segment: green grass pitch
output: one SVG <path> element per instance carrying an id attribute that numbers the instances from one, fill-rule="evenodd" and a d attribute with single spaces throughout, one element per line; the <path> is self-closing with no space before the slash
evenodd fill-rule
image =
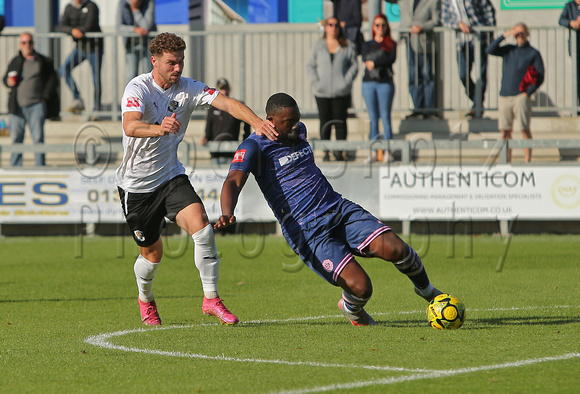
<path id="1" fill-rule="evenodd" d="M 221 326 L 201 312 L 202 290 L 193 261 L 193 245 L 189 238 L 174 237 L 165 240 L 166 257 L 156 275 L 154 290 L 163 323 L 162 329 L 141 326 L 133 269 L 137 249 L 130 238 L 96 237 L 4 238 L 0 240 L 0 392 L 168 392 L 364 392 L 422 393 L 427 392 L 577 392 L 580 382 L 580 293 L 579 236 L 514 236 L 510 243 L 498 236 L 455 237 L 414 235 L 407 240 L 420 252 L 434 286 L 459 297 L 467 306 L 467 319 L 461 330 L 439 332 L 427 326 L 425 301 L 414 295 L 411 283 L 388 262 L 359 259 L 373 280 L 374 294 L 366 309 L 379 324 L 374 327 L 353 327 L 336 307 L 341 291 L 328 284 L 300 263 L 280 237 L 218 236 L 217 241 L 221 256 L 220 296 L 242 322 L 236 326 Z"/>

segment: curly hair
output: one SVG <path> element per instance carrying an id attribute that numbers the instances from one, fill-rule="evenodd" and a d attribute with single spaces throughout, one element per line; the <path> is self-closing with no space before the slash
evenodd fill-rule
<path id="1" fill-rule="evenodd" d="M 186 49 L 186 44 L 182 38 L 173 33 L 169 33 L 165 32 L 158 35 L 152 40 L 149 46 L 149 50 L 152 56 L 159 56 L 166 52 L 175 52 L 182 51 Z"/>

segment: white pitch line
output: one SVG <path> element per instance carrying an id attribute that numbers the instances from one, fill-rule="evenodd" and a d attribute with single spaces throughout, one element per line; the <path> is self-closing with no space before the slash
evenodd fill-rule
<path id="1" fill-rule="evenodd" d="M 386 371 L 425 373 L 445 372 L 431 369 L 414 368 L 414 369 L 398 367 L 384 366 L 360 365 L 354 365 L 332 364 L 313 362 L 292 361 L 271 359 L 239 358 L 222 355 L 213 356 L 195 353 L 189 353 L 136 348 L 112 344 L 108 339 L 134 333 L 138 333 L 149 332 L 157 330 L 163 330 L 189 328 L 199 327 L 199 325 L 190 325 L 188 326 L 174 326 L 146 329 L 141 328 L 137 329 L 120 331 L 92 336 L 86 339 L 85 342 L 92 345 L 103 348 L 122 351 L 175 357 L 205 359 L 212 360 L 254 363 L 263 363 L 284 365 L 297 366 L 308 366 L 328 368 L 353 368 Z M 210 325 L 218 325 L 216 323 Z"/>
<path id="2" fill-rule="evenodd" d="M 289 392 L 303 393 L 333 390 L 335 389 L 361 387 L 369 385 L 383 385 L 432 377 L 440 377 L 484 370 L 512 367 L 542 362 L 576 357 L 580 354 L 574 353 L 558 357 L 548 357 L 539 359 L 525 360 L 519 362 L 453 370 L 412 369 L 399 367 L 381 366 L 329 364 L 313 362 L 296 362 L 284 360 L 268 359 L 238 358 L 223 355 L 211 356 L 202 354 L 146 349 L 116 345 L 108 341 L 112 338 L 134 333 L 141 333 L 161 330 L 191 328 L 203 326 L 215 326 L 219 324 L 216 323 L 194 325 L 161 327 L 146 329 L 142 328 L 106 333 L 88 337 L 84 342 L 98 347 L 123 351 L 175 357 L 193 358 L 226 361 L 256 363 L 265 363 L 296 366 L 311 366 L 329 368 L 354 368 L 387 371 L 408 372 L 414 372 L 414 375 L 363 382 L 356 382 L 339 385 L 335 385 Z M 239 324 L 267 324 L 283 322 L 294 322 L 329 319 L 342 317 L 344 315 L 324 315 L 312 317 L 247 321 Z M 573 308 L 578 306 L 562 305 L 564 306 L 548 306 L 477 309 L 470 309 L 469 312 L 488 311 L 504 311 L 564 308 Z M 400 312 L 393 312 L 373 313 L 382 316 L 397 314 L 415 314 L 423 311 L 402 311 Z"/>
<path id="3" fill-rule="evenodd" d="M 552 361 L 561 361 L 580 357 L 580 353 L 570 353 L 559 356 L 544 357 L 492 365 L 459 369 L 455 369 L 425 373 L 420 373 L 405 376 L 379 379 L 368 381 L 346 383 L 296 390 L 277 392 L 281 394 L 303 394 L 307 393 L 331 391 L 343 389 L 351 389 L 377 385 L 387 385 L 417 380 L 439 378 L 468 373 L 500 369 L 512 368 Z"/>

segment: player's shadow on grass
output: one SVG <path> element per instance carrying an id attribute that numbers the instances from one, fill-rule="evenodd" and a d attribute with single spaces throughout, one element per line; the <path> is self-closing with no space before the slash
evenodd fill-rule
<path id="1" fill-rule="evenodd" d="M 473 329 L 487 329 L 491 328 L 511 325 L 516 326 L 524 325 L 531 326 L 537 325 L 540 326 L 557 326 L 569 324 L 580 323 L 580 316 L 567 317 L 539 316 L 517 317 L 505 317 L 489 318 L 467 319 L 469 323 L 466 328 Z"/>

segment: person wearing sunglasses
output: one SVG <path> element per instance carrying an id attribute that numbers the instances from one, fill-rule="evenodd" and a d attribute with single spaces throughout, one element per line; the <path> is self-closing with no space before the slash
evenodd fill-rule
<path id="1" fill-rule="evenodd" d="M 333 16 L 341 21 L 341 26 L 344 31 L 346 36 L 355 46 L 357 55 L 361 55 L 362 46 L 364 39 L 361 29 L 363 19 L 362 12 L 362 3 L 366 3 L 368 0 L 331 0 L 333 4 Z"/>
<path id="2" fill-rule="evenodd" d="M 362 58 L 365 66 L 362 84 L 362 92 L 369 116 L 370 124 L 369 140 L 385 139 L 392 140 L 391 111 L 395 90 L 392 66 L 396 59 L 396 50 L 397 44 L 391 37 L 391 32 L 387 18 L 383 13 L 374 17 L 372 25 L 372 39 L 363 43 Z M 372 150 L 367 162 L 378 161 L 377 152 Z M 392 160 L 392 154 L 387 150 L 381 159 L 386 162 Z M 383 135 L 379 134 L 379 117 L 383 126 Z"/>
<path id="3" fill-rule="evenodd" d="M 322 38 L 315 42 L 306 65 L 306 73 L 311 82 L 319 113 L 320 129 L 321 140 L 330 140 L 332 127 L 334 126 L 337 140 L 346 140 L 348 132 L 347 125 L 348 109 L 351 104 L 351 92 L 353 83 L 358 73 L 358 64 L 355 46 L 347 38 L 340 24 L 340 20 L 333 16 L 324 21 L 324 33 Z M 336 161 L 355 160 L 356 151 L 345 151 L 337 150 L 333 152 Z M 323 161 L 330 161 L 329 151 L 325 151 Z"/>
<path id="4" fill-rule="evenodd" d="M 23 144 L 26 124 L 28 124 L 34 144 L 44 144 L 44 125 L 46 117 L 57 117 L 59 112 L 58 83 L 58 78 L 51 59 L 35 51 L 33 36 L 26 31 L 19 36 L 19 53 L 10 62 L 2 81 L 10 90 L 8 103 L 9 121 L 9 127 L 13 144 Z M 22 153 L 12 153 L 10 161 L 10 166 L 22 166 L 23 162 Z M 35 155 L 35 166 L 45 166 L 45 153 L 38 151 Z"/>
<path id="5" fill-rule="evenodd" d="M 540 52 L 528 43 L 529 30 L 526 24 L 519 23 L 492 42 L 486 51 L 490 55 L 503 57 L 502 72 L 502 80 L 498 104 L 499 112 L 498 124 L 504 140 L 512 139 L 512 130 L 514 122 L 519 124 L 524 139 L 532 139 L 530 127 L 532 111 L 531 97 L 544 82 L 544 64 Z M 524 159 L 526 163 L 531 162 L 532 152 L 531 148 L 524 148 Z M 501 42 L 510 36 L 514 37 L 517 45 L 509 44 L 500 46 Z M 508 149 L 508 161 L 511 161 L 511 149 Z"/>

